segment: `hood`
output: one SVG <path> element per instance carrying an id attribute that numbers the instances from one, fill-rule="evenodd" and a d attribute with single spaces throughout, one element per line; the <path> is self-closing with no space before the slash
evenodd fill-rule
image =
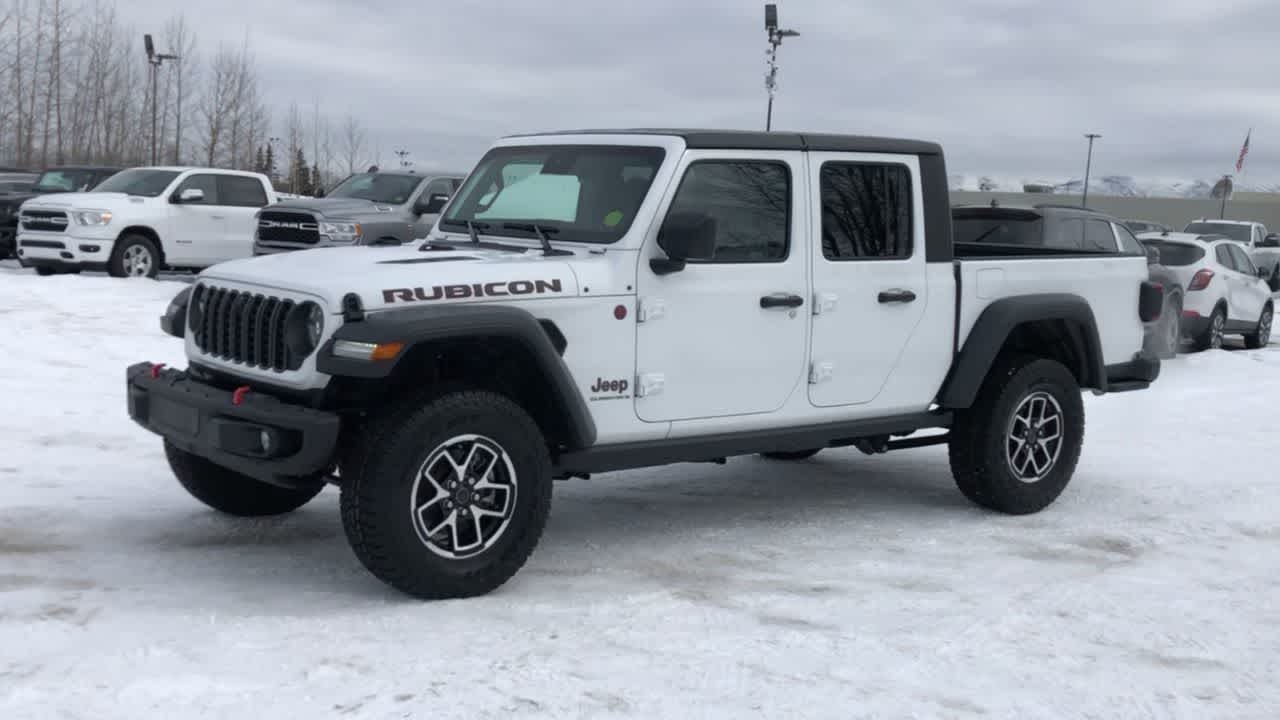
<path id="1" fill-rule="evenodd" d="M 141 204 L 157 198 L 149 198 L 141 196 L 131 196 L 124 193 L 112 192 L 81 192 L 77 193 L 56 193 L 37 195 L 31 198 L 31 206 L 64 209 L 72 208 L 79 209 L 92 209 L 111 210 L 132 204 Z"/>
<path id="2" fill-rule="evenodd" d="M 304 293 L 323 300 L 328 312 L 339 313 L 344 295 L 357 293 L 366 311 L 445 304 L 577 297 L 580 285 L 571 264 L 582 256 L 542 256 L 540 251 L 514 252 L 487 249 L 442 251 L 420 251 L 413 245 L 400 248 L 348 247 L 311 249 L 224 262 L 202 272 L 198 279 L 254 285 L 268 292 L 273 288 Z"/>
<path id="3" fill-rule="evenodd" d="M 282 200 L 269 208 L 285 210 L 294 209 L 318 213 L 327 218 L 346 218 L 353 219 L 365 216 L 375 216 L 391 214 L 398 210 L 399 206 L 383 203 L 375 203 L 369 200 L 356 198 L 316 198 L 314 199 L 290 199 Z"/>

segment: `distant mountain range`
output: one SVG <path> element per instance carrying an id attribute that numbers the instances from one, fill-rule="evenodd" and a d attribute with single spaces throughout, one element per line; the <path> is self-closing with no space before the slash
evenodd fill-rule
<path id="1" fill-rule="evenodd" d="M 1128 197 L 1163 197 L 1210 198 L 1213 182 L 1201 180 L 1138 178 L 1130 176 L 1108 175 L 1090 178 L 1090 192 L 1100 195 Z M 1060 182 L 1038 179 L 983 175 L 956 174 L 948 177 L 951 190 L 999 192 L 1023 192 L 1025 185 L 1031 184 L 1052 188 L 1054 193 L 1080 195 L 1084 182 L 1078 178 Z M 1265 192 L 1280 193 L 1280 184 L 1246 183 L 1235 185 L 1234 191 Z"/>

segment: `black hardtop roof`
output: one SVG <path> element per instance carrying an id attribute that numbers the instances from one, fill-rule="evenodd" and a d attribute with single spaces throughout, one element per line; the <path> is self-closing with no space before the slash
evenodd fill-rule
<path id="1" fill-rule="evenodd" d="M 507 136 L 511 138 L 556 135 L 605 134 L 634 135 L 657 135 L 682 137 L 689 149 L 796 150 L 851 152 L 871 152 L 892 154 L 941 155 L 943 150 L 938 143 L 916 140 L 866 136 L 796 132 L 775 132 L 704 129 L 633 128 L 629 129 L 588 129 L 519 134 Z"/>
<path id="2" fill-rule="evenodd" d="M 984 217 L 997 217 L 1001 216 L 1025 219 L 1044 216 L 1050 214 L 1064 216 L 1074 215 L 1096 217 L 1121 222 L 1110 214 L 1092 208 L 1075 205 L 1044 203 L 1032 205 L 1024 204 L 989 204 L 973 203 L 956 205 L 952 209 L 953 216 Z"/>

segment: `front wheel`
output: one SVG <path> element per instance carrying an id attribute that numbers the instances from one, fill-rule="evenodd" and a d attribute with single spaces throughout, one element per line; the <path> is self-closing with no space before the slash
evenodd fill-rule
<path id="1" fill-rule="evenodd" d="M 1000 362 L 987 377 L 972 407 L 957 413 L 949 441 L 949 457 L 955 483 L 966 497 L 982 507 L 1009 514 L 1031 514 L 1046 508 L 1062 493 L 1073 474 L 1081 451 L 1084 429 L 1084 412 L 1079 387 L 1072 373 L 1058 361 L 1017 354 Z"/>
<path id="2" fill-rule="evenodd" d="M 1273 321 L 1273 309 L 1271 305 L 1264 306 L 1264 308 L 1255 331 L 1244 336 L 1244 340 L 1246 348 L 1251 349 L 1259 349 L 1266 346 L 1270 340 Z"/>
<path id="3" fill-rule="evenodd" d="M 109 273 L 116 277 L 139 277 L 156 278 L 160 268 L 160 254 L 154 243 L 144 235 L 131 234 L 121 237 L 117 243 L 108 264 Z"/>
<path id="4" fill-rule="evenodd" d="M 506 397 L 491 392 L 463 391 L 411 403 L 371 424 L 358 447 L 343 460 L 341 505 L 344 530 L 357 557 L 375 576 L 404 593 L 424 599 L 462 598 L 486 594 L 502 585 L 524 565 L 539 540 L 549 513 L 552 483 L 551 463 L 545 439 L 529 414 Z"/>
<path id="5" fill-rule="evenodd" d="M 171 469 L 180 483 L 193 497 L 217 511 L 240 517 L 254 517 L 278 515 L 294 511 L 316 497 L 325 486 L 325 482 L 318 478 L 297 489 L 280 487 L 259 481 L 213 463 L 203 458 L 184 451 L 165 440 L 164 450 Z"/>

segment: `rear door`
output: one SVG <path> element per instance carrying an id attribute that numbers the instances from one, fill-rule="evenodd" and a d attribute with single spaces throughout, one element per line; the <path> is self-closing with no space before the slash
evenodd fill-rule
<path id="1" fill-rule="evenodd" d="M 212 173 L 195 173 L 188 176 L 178 185 L 172 197 L 177 198 L 190 189 L 197 189 L 203 192 L 203 198 L 197 201 L 188 201 L 169 204 L 169 230 L 166 234 L 164 252 L 168 263 L 174 265 L 206 266 L 222 260 L 222 247 L 225 241 L 227 215 L 224 208 L 220 206 L 218 176 Z"/>
<path id="2" fill-rule="evenodd" d="M 252 256 L 255 230 L 255 218 L 258 211 L 268 203 L 267 193 L 262 181 L 254 177 L 224 174 L 218 176 L 219 205 L 225 216 L 224 232 L 218 247 L 218 262 Z"/>
<path id="3" fill-rule="evenodd" d="M 826 407 L 874 403 L 919 325 L 929 300 L 926 267 L 918 157 L 906 156 L 814 152 L 810 154 L 810 183 L 815 189 L 810 206 L 812 227 L 820 240 L 812 250 L 814 287 L 808 395 L 813 405 Z M 921 386 L 923 398 L 937 388 Z"/>
<path id="4" fill-rule="evenodd" d="M 709 260 L 689 261 L 681 271 L 657 275 L 646 261 L 640 264 L 636 281 L 641 314 L 637 326 L 637 384 L 634 403 L 638 417 L 650 422 L 746 415 L 779 410 L 802 382 L 809 308 L 807 275 L 806 216 L 803 212 L 806 183 L 803 152 L 690 150 L 682 158 L 674 193 L 663 218 L 675 213 L 699 213 L 715 221 L 715 255 Z M 651 235 L 647 257 L 665 257 Z"/>

